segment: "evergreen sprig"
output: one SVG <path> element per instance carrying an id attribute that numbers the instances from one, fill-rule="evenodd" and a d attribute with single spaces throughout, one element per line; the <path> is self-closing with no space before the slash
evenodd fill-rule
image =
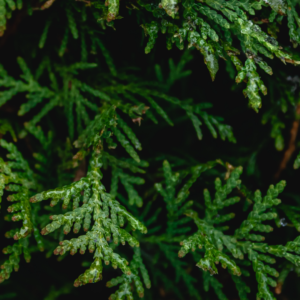
<path id="1" fill-rule="evenodd" d="M 206 299 L 216 297 L 221 300 L 253 298 L 255 292 L 257 300 L 275 300 L 274 294 L 294 292 L 291 297 L 298 298 L 298 290 L 286 279 L 300 274 L 299 200 L 296 171 L 291 169 L 288 161 L 293 160 L 295 170 L 300 167 L 300 155 L 295 154 L 299 147 L 297 140 L 300 122 L 299 88 L 300 80 L 296 73 L 300 58 L 297 48 L 300 42 L 299 0 L 155 0 L 150 2 L 143 0 L 60 1 L 0 0 L 0 47 L 3 59 L 0 64 L 0 151 L 7 159 L 0 158 L 0 194 L 9 201 L 0 204 L 10 213 L 4 217 L 5 235 L 12 242 L 2 250 L 7 255 L 1 261 L 0 282 L 6 281 L 2 298 L 24 297 L 54 299 L 64 294 L 81 297 L 81 288 L 76 296 L 65 275 L 55 276 L 70 269 L 52 267 L 48 275 L 49 262 L 40 260 L 56 255 L 59 262 L 70 254 L 93 252 L 93 261 L 81 261 L 87 269 L 73 282 L 75 287 L 101 281 L 103 269 L 110 277 L 105 285 L 113 289 L 109 299 L 116 300 L 142 298 Z M 31 270 L 30 279 L 16 282 L 11 273 L 19 269 L 22 254 L 28 263 L 34 253 L 45 250 L 45 256 L 38 256 L 33 266 L 43 265 L 43 276 Z M 242 90 L 252 110 L 246 110 L 235 90 Z M 274 224 L 283 231 L 273 239 Z M 198 53 L 209 71 L 202 71 Z M 116 247 L 127 242 L 133 249 L 133 253 L 126 247 Z M 11 225 L 10 221 L 22 221 L 22 225 Z M 167 52 L 175 46 L 182 52 Z M 210 188 L 216 176 L 214 195 Z M 50 205 L 41 205 L 43 200 L 50 200 Z M 278 181 L 285 176 L 289 184 L 287 190 L 285 180 Z M 35 286 L 34 293 L 29 290 L 33 281 Z M 197 196 L 204 186 L 203 198 Z M 243 166 L 247 170 L 241 182 Z M 263 109 L 261 95 L 266 96 Z M 251 193 L 254 185 L 261 189 Z M 222 272 L 218 264 L 229 270 Z M 111 264 L 116 271 L 103 265 Z M 233 80 L 230 94 L 229 79 Z M 280 193 L 284 203 L 277 198 Z"/>
<path id="2" fill-rule="evenodd" d="M 240 175 L 242 172 L 242 168 L 236 168 L 231 173 L 224 186 L 218 177 L 215 182 L 215 186 L 216 192 L 213 201 L 208 190 L 204 190 L 204 199 L 206 207 L 205 212 L 205 217 L 201 220 L 195 211 L 191 210 L 185 213 L 194 220 L 198 228 L 198 232 L 181 242 L 182 247 L 178 255 L 181 257 L 185 256 L 190 250 L 195 251 L 196 248 L 205 248 L 205 255 L 197 264 L 198 267 L 213 274 L 218 274 L 216 264 L 221 263 L 223 268 L 228 268 L 230 273 L 240 276 L 242 273 L 237 264 L 237 259 L 243 259 L 247 254 L 249 260 L 252 264 L 258 283 L 258 288 L 257 299 L 275 299 L 268 286 L 276 287 L 277 283 L 267 275 L 278 277 L 279 273 L 268 265 L 276 262 L 272 256 L 283 257 L 297 266 L 300 262 L 299 257 L 289 252 L 294 252 L 298 254 L 298 237 L 292 242 L 288 242 L 286 246 L 278 245 L 270 245 L 260 242 L 265 240 L 265 237 L 256 233 L 251 233 L 251 231 L 262 232 L 268 233 L 274 230 L 271 226 L 262 224 L 263 221 L 275 219 L 278 214 L 265 211 L 276 205 L 280 204 L 280 200 L 276 198 L 283 190 L 286 184 L 283 180 L 275 186 L 271 184 L 265 197 L 261 197 L 261 193 L 258 189 L 254 194 L 254 206 L 248 217 L 235 232 L 232 236 L 223 234 L 224 226 L 219 229 L 214 226 L 234 218 L 234 213 L 220 215 L 219 211 L 225 207 L 232 205 L 240 200 L 239 196 L 227 198 L 234 188 L 239 189 L 241 184 Z M 239 280 L 234 280 L 239 291 Z M 224 253 L 227 252 L 230 256 Z"/>
<path id="3" fill-rule="evenodd" d="M 133 247 L 139 246 L 139 242 L 125 230 L 120 228 L 124 226 L 125 219 L 127 220 L 133 231 L 137 229 L 144 233 L 148 232 L 146 227 L 129 213 L 109 194 L 105 192 L 105 188 L 101 182 L 103 176 L 100 170 L 103 164 L 101 159 L 102 155 L 100 148 L 96 148 L 93 153 L 93 156 L 90 162 L 90 169 L 87 175 L 71 185 L 39 193 L 29 199 L 34 203 L 51 198 L 51 206 L 55 205 L 61 200 L 63 200 L 63 208 L 67 208 L 72 198 L 73 200 L 73 211 L 60 215 L 54 215 L 49 218 L 53 221 L 40 231 L 43 235 L 48 234 L 64 225 L 64 234 L 68 234 L 74 225 L 73 233 L 78 233 L 83 222 L 83 228 L 87 233 L 77 238 L 62 241 L 58 247 L 54 250 L 54 254 L 64 255 L 68 250 L 73 256 L 80 248 L 80 253 L 83 255 L 87 247 L 91 253 L 95 251 L 93 264 L 85 272 L 76 279 L 74 285 L 77 286 L 88 283 L 96 282 L 102 279 L 102 260 L 108 265 L 110 261 L 115 269 L 119 267 L 123 272 L 130 276 L 131 272 L 127 266 L 128 262 L 117 254 L 110 248 L 108 243 L 111 239 L 111 234 L 116 245 L 120 242 L 124 245 L 126 241 Z M 95 122 L 95 126 L 102 126 L 103 132 L 107 121 L 111 119 L 108 113 L 102 122 Z M 95 146 L 102 141 L 96 136 L 91 143 Z M 83 205 L 79 206 L 81 198 L 81 192 L 83 192 Z M 94 223 L 90 231 L 89 229 L 92 221 L 92 215 Z"/>
<path id="4" fill-rule="evenodd" d="M 27 263 L 31 258 L 28 237 L 33 234 L 39 250 L 44 251 L 44 245 L 33 218 L 29 198 L 32 193 L 39 188 L 34 174 L 30 168 L 27 161 L 23 158 L 21 154 L 13 143 L 7 143 L 3 138 L 0 142 L 1 147 L 8 151 L 7 158 L 11 160 L 5 163 L 1 157 L 0 161 L 1 179 L 1 196 L 3 196 L 3 189 L 13 193 L 6 198 L 9 202 L 16 202 L 7 208 L 8 212 L 14 214 L 6 216 L 6 220 L 16 222 L 22 220 L 22 227 L 8 231 L 5 235 L 8 239 L 13 237 L 16 241 L 14 244 L 3 249 L 3 253 L 10 254 L 9 258 L 1 265 L 0 282 L 8 279 L 13 270 L 18 271 L 20 260 L 20 256 L 22 252 Z"/>

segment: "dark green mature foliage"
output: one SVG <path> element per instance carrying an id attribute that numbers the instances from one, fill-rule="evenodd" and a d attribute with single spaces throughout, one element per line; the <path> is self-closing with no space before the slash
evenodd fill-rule
<path id="1" fill-rule="evenodd" d="M 0 153 L 1 229 L 4 234 L 0 276 L 1 288 L 0 299 L 78 299 L 99 296 L 113 300 L 128 299 L 193 299 L 248 300 L 299 299 L 300 293 L 297 276 L 300 276 L 300 204 L 298 172 L 300 157 L 295 150 L 300 147 L 297 138 L 300 117 L 299 84 L 300 5 L 297 0 L 166 0 L 149 2 L 142 0 L 60 1 L 0 0 Z M 243 94 L 248 100 L 248 104 L 241 100 Z"/>

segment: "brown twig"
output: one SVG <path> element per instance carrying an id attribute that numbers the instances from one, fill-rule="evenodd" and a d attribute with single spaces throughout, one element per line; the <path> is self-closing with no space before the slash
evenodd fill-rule
<path id="1" fill-rule="evenodd" d="M 83 159 L 80 164 L 78 169 L 75 174 L 75 176 L 73 182 L 78 181 L 83 177 L 86 176 L 86 161 L 87 160 Z"/>
<path id="2" fill-rule="evenodd" d="M 53 4 L 55 0 L 50 0 L 46 1 L 40 8 L 36 8 L 42 10 L 48 9 L 51 5 L 52 7 L 52 3 Z"/>
<path id="3" fill-rule="evenodd" d="M 281 161 L 278 169 L 274 176 L 274 180 L 276 181 L 278 180 L 280 176 L 282 171 L 286 168 L 287 164 L 290 159 L 296 148 L 295 143 L 299 127 L 300 121 L 300 104 L 298 104 L 296 108 L 295 120 L 294 121 L 292 125 L 292 127 L 290 131 L 290 138 L 288 146 L 284 153 L 283 159 Z"/>

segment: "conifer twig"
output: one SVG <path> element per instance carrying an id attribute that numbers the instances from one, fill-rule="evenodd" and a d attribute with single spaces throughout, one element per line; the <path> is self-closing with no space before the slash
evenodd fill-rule
<path id="1" fill-rule="evenodd" d="M 296 110 L 295 119 L 293 122 L 290 132 L 290 138 L 288 146 L 284 153 L 284 155 L 281 161 L 278 169 L 274 176 L 274 180 L 277 181 L 280 176 L 281 172 L 286 168 L 287 164 L 290 159 L 296 148 L 295 143 L 299 127 L 300 119 L 300 105 L 299 103 L 296 107 Z"/>
<path id="2" fill-rule="evenodd" d="M 87 160 L 83 159 L 80 164 L 78 169 L 75 174 L 75 176 L 73 182 L 78 181 L 83 177 L 87 176 L 86 175 L 86 161 Z"/>
<path id="3" fill-rule="evenodd" d="M 55 0 L 49 0 L 45 2 L 40 8 L 42 10 L 48 9 L 53 4 Z"/>

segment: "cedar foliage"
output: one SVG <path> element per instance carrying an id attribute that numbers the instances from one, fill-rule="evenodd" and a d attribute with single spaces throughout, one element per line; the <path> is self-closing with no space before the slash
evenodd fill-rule
<path id="1" fill-rule="evenodd" d="M 299 144 L 297 137 L 300 117 L 299 84 L 300 4 L 295 0 L 166 0 L 159 1 L 133 0 L 62 1 L 0 0 L 0 152 L 1 232 L 6 235 L 1 239 L 3 254 L 0 259 L 1 299 L 76 299 L 99 296 L 113 300 L 130 299 L 193 299 L 248 300 L 298 299 L 300 295 L 297 277 L 300 273 L 300 205 L 298 177 L 300 163 Z"/>

